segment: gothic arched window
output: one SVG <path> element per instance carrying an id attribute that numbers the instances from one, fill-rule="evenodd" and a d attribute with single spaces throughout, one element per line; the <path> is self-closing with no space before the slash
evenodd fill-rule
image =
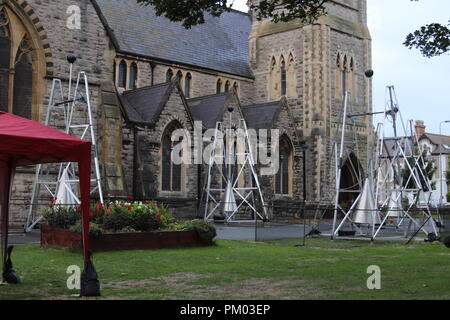
<path id="1" fill-rule="evenodd" d="M 134 62 L 133 62 L 130 67 L 129 84 L 129 89 L 136 89 L 137 87 L 137 82 L 138 68 L 136 63 Z"/>
<path id="2" fill-rule="evenodd" d="M 41 66 L 43 58 L 42 54 L 43 50 L 37 48 L 39 40 L 33 41 L 32 34 L 15 14 L 6 6 L 0 6 L 0 110 L 12 113 L 21 117 L 37 119 L 39 114 L 39 104 L 43 80 L 40 82 L 39 80 L 43 70 Z"/>
<path id="3" fill-rule="evenodd" d="M 287 81 L 286 64 L 284 59 L 282 56 L 280 66 L 280 76 L 281 76 L 280 80 L 280 84 L 281 94 L 282 96 L 286 95 L 287 90 Z"/>
<path id="4" fill-rule="evenodd" d="M 220 79 L 218 79 L 216 86 L 216 93 L 219 94 L 221 93 L 222 89 L 222 80 Z"/>
<path id="5" fill-rule="evenodd" d="M 279 147 L 279 169 L 275 177 L 275 194 L 287 195 L 291 194 L 292 172 L 293 158 L 293 154 L 292 146 L 290 140 L 287 136 L 283 135 L 280 140 Z"/>
<path id="6" fill-rule="evenodd" d="M 127 76 L 127 63 L 123 60 L 122 60 L 119 65 L 119 72 L 118 83 L 118 87 L 122 88 L 126 88 Z"/>
<path id="7" fill-rule="evenodd" d="M 295 97 L 297 94 L 296 89 L 297 91 L 296 84 L 296 80 L 295 63 L 293 55 L 292 56 L 292 52 L 289 56 L 288 64 L 287 69 L 287 88 L 286 90 L 287 96 L 291 97 Z"/>
<path id="8" fill-rule="evenodd" d="M 172 135 L 174 131 L 182 127 L 176 122 L 171 122 L 166 128 L 162 137 L 161 152 L 161 191 L 181 191 L 182 179 L 182 164 L 175 164 L 172 157 L 172 151 L 175 145 L 181 142 L 179 141 L 172 141 Z"/>
<path id="9" fill-rule="evenodd" d="M 178 71 L 176 77 L 177 81 L 181 84 L 181 83 L 183 76 L 182 72 L 180 71 Z"/>
<path id="10" fill-rule="evenodd" d="M 185 94 L 186 98 L 190 98 L 191 94 L 191 89 L 192 75 L 189 73 L 187 73 L 185 80 Z"/>
<path id="11" fill-rule="evenodd" d="M 239 86 L 238 82 L 234 82 L 233 87 L 236 94 L 238 94 Z"/>
<path id="12" fill-rule="evenodd" d="M 173 75 L 173 71 L 170 69 L 168 69 L 166 73 L 166 82 L 168 82 L 172 81 Z"/>
<path id="13" fill-rule="evenodd" d="M 224 90 L 227 94 L 228 93 L 230 89 L 230 84 L 231 86 L 230 81 L 226 81 Z"/>
<path id="14" fill-rule="evenodd" d="M 272 57 L 270 68 L 269 90 L 269 98 L 273 100 L 273 99 L 277 99 L 279 96 L 279 79 L 278 77 L 279 71 L 277 67 L 277 62 L 275 58 L 276 57 Z"/>
<path id="15" fill-rule="evenodd" d="M 345 56 L 344 59 L 343 63 L 342 78 L 342 84 L 343 94 L 345 97 L 345 94 L 347 90 L 347 81 L 348 63 L 347 56 Z"/>

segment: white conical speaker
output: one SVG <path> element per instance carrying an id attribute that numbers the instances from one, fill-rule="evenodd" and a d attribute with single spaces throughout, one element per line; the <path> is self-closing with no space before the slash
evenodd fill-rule
<path id="1" fill-rule="evenodd" d="M 56 199 L 55 204 L 64 205 L 74 205 L 78 202 L 70 191 L 74 192 L 73 191 L 71 184 L 69 182 L 68 168 L 66 168 L 63 172 L 59 181 L 58 189 L 56 193 Z"/>
<path id="2" fill-rule="evenodd" d="M 375 200 L 372 191 L 372 187 L 371 182 L 369 178 L 367 178 L 364 184 L 363 190 L 356 207 L 353 222 L 359 224 L 367 224 L 372 225 L 373 223 L 377 224 L 381 224 L 381 219 L 379 213 L 375 204 Z"/>
<path id="3" fill-rule="evenodd" d="M 387 216 L 391 218 L 400 218 L 401 216 L 401 207 L 399 203 L 400 200 L 399 197 L 398 191 L 393 191 L 389 200 L 389 202 Z"/>
<path id="4" fill-rule="evenodd" d="M 227 182 L 227 187 L 225 191 L 224 196 L 222 200 L 222 213 L 227 217 L 232 214 L 237 210 L 237 205 L 234 194 L 232 181 L 231 180 Z"/>

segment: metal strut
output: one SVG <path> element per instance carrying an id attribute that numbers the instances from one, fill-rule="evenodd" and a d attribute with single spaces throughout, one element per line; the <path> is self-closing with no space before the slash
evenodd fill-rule
<path id="1" fill-rule="evenodd" d="M 65 96 L 61 79 L 53 79 L 47 111 L 45 124 L 92 143 L 92 156 L 94 165 L 91 182 L 91 194 L 98 193 L 99 199 L 102 204 L 104 203 L 102 188 L 97 146 L 95 136 L 95 129 L 93 123 L 90 92 L 88 79 L 86 72 L 79 72 L 74 90 L 72 91 L 72 78 L 73 64 L 70 62 L 70 73 L 67 98 Z M 29 232 L 42 220 L 42 216 L 38 215 L 39 200 L 45 194 L 58 204 L 69 206 L 79 205 L 81 202 L 78 195 L 79 178 L 77 176 L 77 169 L 75 163 L 67 163 L 63 164 L 59 164 L 59 171 L 55 165 L 37 165 L 27 220 L 25 227 L 25 232 Z M 61 118 L 64 122 L 61 126 Z"/>

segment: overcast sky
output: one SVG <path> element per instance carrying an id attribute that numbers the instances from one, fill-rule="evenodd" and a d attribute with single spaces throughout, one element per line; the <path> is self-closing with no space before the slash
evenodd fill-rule
<path id="1" fill-rule="evenodd" d="M 373 80 L 374 111 L 383 111 L 386 99 L 386 86 L 394 84 L 401 112 L 405 121 L 410 119 L 417 120 L 424 120 L 427 127 L 427 132 L 439 133 L 440 122 L 444 120 L 450 120 L 450 54 L 428 59 L 422 56 L 418 50 L 410 50 L 402 45 L 408 33 L 412 32 L 423 25 L 435 22 L 447 24 L 450 19 L 450 0 L 422 0 L 414 3 L 409 0 L 368 0 L 368 12 L 369 28 L 372 36 L 373 66 L 375 73 Z M 236 0 L 234 8 L 247 12 L 246 0 Z M 442 133 L 450 135 L 450 124 L 442 124 Z M 376 117 L 375 123 L 382 121 L 382 117 Z"/>

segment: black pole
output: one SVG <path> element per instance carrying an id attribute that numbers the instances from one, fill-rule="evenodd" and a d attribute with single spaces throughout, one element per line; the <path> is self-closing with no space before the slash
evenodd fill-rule
<path id="1" fill-rule="evenodd" d="M 303 147 L 303 209 L 302 213 L 303 217 L 303 225 L 304 229 L 303 234 L 303 246 L 306 246 L 306 202 L 307 198 L 306 191 L 307 193 L 306 182 L 306 155 L 307 145 L 305 141 L 302 145 Z"/>

